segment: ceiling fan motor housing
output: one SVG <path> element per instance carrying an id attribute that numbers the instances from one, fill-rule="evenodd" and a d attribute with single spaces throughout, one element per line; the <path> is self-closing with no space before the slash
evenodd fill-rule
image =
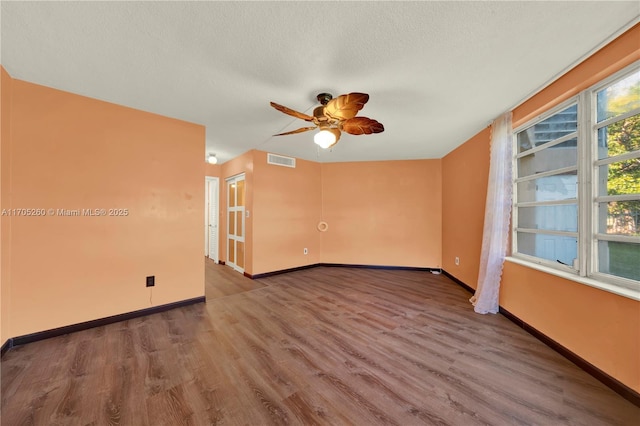
<path id="1" fill-rule="evenodd" d="M 324 106 L 325 105 L 331 100 L 333 99 L 332 95 L 328 93 L 321 93 L 317 95 L 317 99 L 320 103 L 320 104 Z"/>
<path id="2" fill-rule="evenodd" d="M 329 118 L 324 114 L 324 106 L 319 106 L 314 109 L 313 113 L 314 119 L 314 123 L 320 127 L 324 124 L 328 125 Z"/>

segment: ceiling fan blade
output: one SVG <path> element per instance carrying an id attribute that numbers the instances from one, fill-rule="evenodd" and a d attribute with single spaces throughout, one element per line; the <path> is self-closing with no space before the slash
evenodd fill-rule
<path id="1" fill-rule="evenodd" d="M 347 120 L 355 117 L 358 111 L 362 109 L 369 99 L 369 95 L 364 93 L 350 93 L 345 95 L 341 95 L 334 99 L 333 99 L 326 104 L 324 109 L 325 115 L 331 118 L 339 120 Z"/>
<path id="2" fill-rule="evenodd" d="M 313 117 L 303 113 L 298 112 L 289 108 L 270 101 L 270 105 L 274 108 L 288 115 L 307 121 L 311 122 L 313 121 Z"/>
<path id="3" fill-rule="evenodd" d="M 316 129 L 316 127 L 314 126 L 312 127 L 305 127 L 301 128 L 291 131 L 274 135 L 275 136 L 286 135 L 300 133 Z"/>
<path id="4" fill-rule="evenodd" d="M 384 131 L 384 126 L 376 120 L 365 117 L 356 117 L 347 120 L 342 123 L 342 130 L 350 134 L 357 135 L 377 133 L 380 133 Z"/>

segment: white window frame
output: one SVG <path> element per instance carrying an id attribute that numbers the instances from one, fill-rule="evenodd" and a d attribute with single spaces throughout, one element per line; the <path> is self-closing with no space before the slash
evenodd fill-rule
<path id="1" fill-rule="evenodd" d="M 596 118 L 596 95 L 599 90 L 611 85 L 635 72 L 640 72 L 640 61 L 604 79 L 573 97 L 550 109 L 514 129 L 513 186 L 512 229 L 512 254 L 507 260 L 543 271 L 634 299 L 640 301 L 640 281 L 625 278 L 603 273 L 597 271 L 597 247 L 598 241 L 640 242 L 640 237 L 612 235 L 598 233 L 598 202 L 619 201 L 628 199 L 639 200 L 640 196 L 599 196 L 597 178 L 600 165 L 638 157 L 640 150 L 618 156 L 598 160 L 597 129 L 640 113 L 640 108 L 598 124 Z M 576 195 L 578 208 L 577 259 L 576 268 L 518 252 L 518 208 L 530 203 L 518 203 L 517 183 L 523 181 L 518 175 L 518 159 L 531 153 L 532 149 L 518 154 L 518 145 L 517 134 L 567 108 L 575 103 L 577 104 L 577 172 L 578 186 Z M 573 136 L 558 138 L 554 144 L 573 138 Z M 562 235 L 572 234 L 568 232 L 561 232 Z M 553 234 L 554 230 L 545 233 Z M 531 203 L 537 206 L 541 203 Z"/>
<path id="2" fill-rule="evenodd" d="M 581 129 L 578 123 L 576 134 L 572 134 L 556 139 L 553 144 L 542 148 L 533 148 L 518 154 L 518 143 L 516 134 L 566 109 L 572 105 L 577 103 L 578 119 L 580 124 L 581 105 L 577 96 L 569 99 L 537 116 L 526 123 L 513 130 L 513 135 L 514 153 L 512 167 L 514 171 L 513 176 L 513 197 L 511 229 L 512 233 L 512 256 L 523 260 L 532 264 L 544 266 L 569 273 L 574 273 L 577 271 L 569 266 L 526 254 L 517 252 L 518 234 L 518 207 L 535 206 L 545 205 L 545 202 L 519 202 L 517 198 L 518 196 L 518 184 L 530 179 L 523 178 L 519 178 L 517 172 L 517 165 L 518 159 L 525 156 L 543 149 L 549 149 L 553 146 L 574 138 L 578 140 L 578 155 L 576 168 L 578 175 L 578 182 L 582 181 L 580 174 L 580 159 L 579 148 L 581 136 Z M 576 236 L 578 240 L 578 259 L 581 259 L 580 252 L 580 225 L 578 225 L 578 232 L 562 232 L 561 235 Z M 580 200 L 582 197 L 579 186 L 577 193 L 578 215 L 578 224 L 580 224 Z M 546 172 L 535 176 L 542 177 L 546 176 Z M 547 231 L 546 234 L 555 234 L 555 231 Z M 552 204 L 563 204 L 562 200 Z M 564 169 L 554 169 L 553 172 L 561 171 Z M 566 168 L 568 171 L 574 167 Z"/>

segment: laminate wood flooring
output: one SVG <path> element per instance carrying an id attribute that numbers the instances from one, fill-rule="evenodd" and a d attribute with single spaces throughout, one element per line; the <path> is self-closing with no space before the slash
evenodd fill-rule
<path id="1" fill-rule="evenodd" d="M 290 425 L 640 425 L 640 410 L 501 315 L 475 315 L 468 301 L 469 294 L 446 277 L 425 272 L 320 267 L 252 281 L 226 267 L 206 261 L 206 304 L 199 304 L 20 346 L 9 351 L 2 359 L 1 425 Z"/>

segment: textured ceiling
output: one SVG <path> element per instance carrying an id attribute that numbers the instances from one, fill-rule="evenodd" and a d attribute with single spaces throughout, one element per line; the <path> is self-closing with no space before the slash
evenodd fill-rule
<path id="1" fill-rule="evenodd" d="M 207 142 L 206 153 L 215 153 L 224 162 L 253 148 L 323 162 L 427 158 L 441 158 L 490 123 L 492 119 L 523 100 L 602 43 L 639 20 L 640 2 L 487 2 L 1 2 L 1 61 L 12 77 L 99 99 L 205 125 Z M 359 136 L 345 135 L 332 151 L 320 151 L 312 141 L 314 132 L 276 137 L 270 135 L 307 125 L 269 107 L 270 100 L 309 114 L 316 104 L 315 95 L 325 90 L 335 95 L 356 91 L 370 93 L 370 100 L 361 113 L 385 124 L 385 133 Z"/>

